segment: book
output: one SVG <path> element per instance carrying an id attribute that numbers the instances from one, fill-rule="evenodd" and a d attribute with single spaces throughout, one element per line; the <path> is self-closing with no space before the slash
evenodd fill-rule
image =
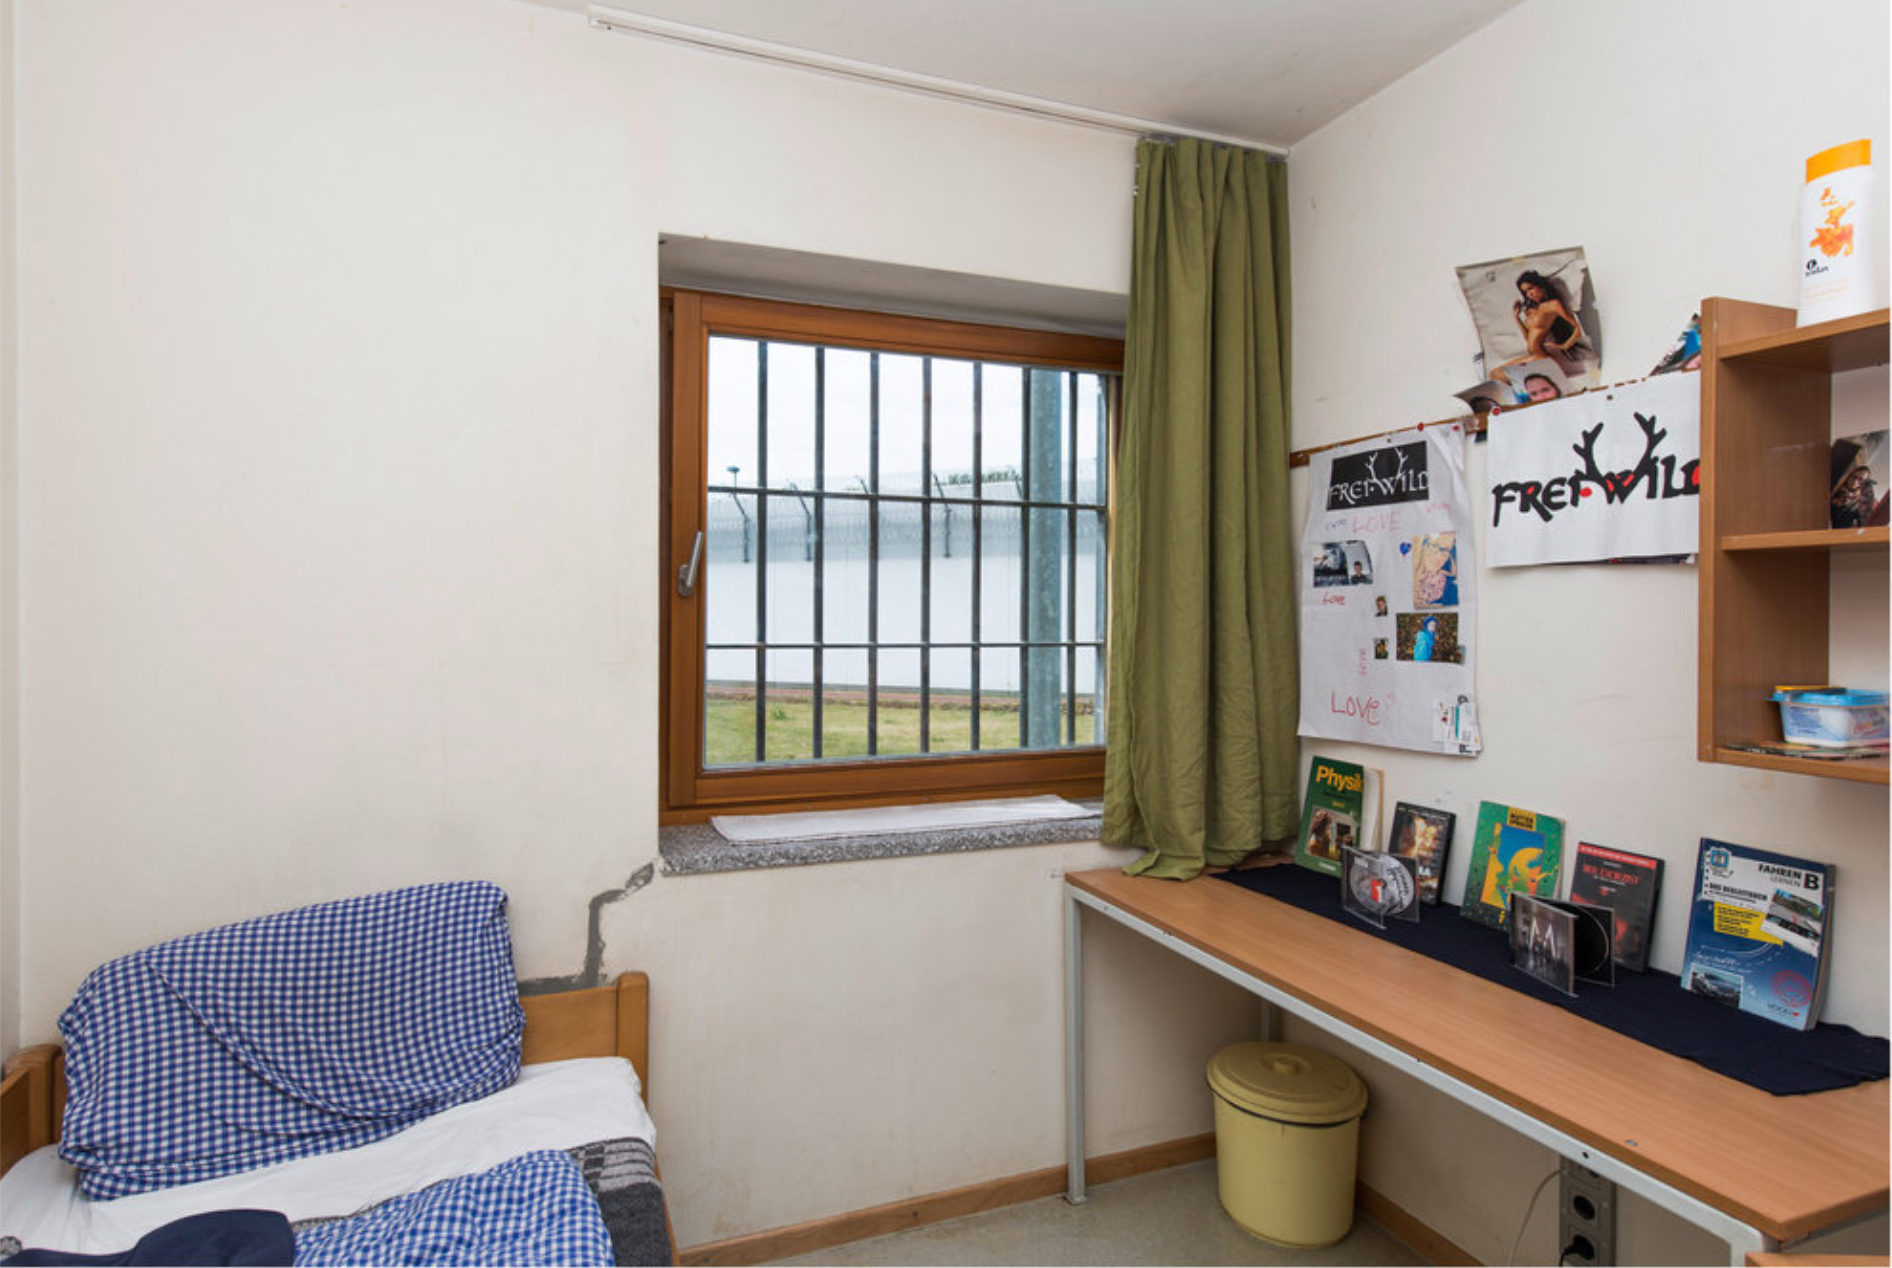
<path id="1" fill-rule="evenodd" d="M 1816 1023 L 1825 983 L 1834 871 L 1830 864 L 1703 838 L 1699 849 L 1681 978 L 1686 989 L 1795 1029 L 1809 1029 Z"/>
<path id="2" fill-rule="evenodd" d="M 1343 908 L 1375 927 L 1384 928 L 1387 917 L 1409 921 L 1419 920 L 1417 871 L 1414 859 L 1381 852 L 1345 848 L 1343 852 L 1341 898 Z"/>
<path id="3" fill-rule="evenodd" d="M 1454 813 L 1401 801 L 1396 804 L 1391 830 L 1387 840 L 1387 853 L 1414 860 L 1420 889 L 1420 901 L 1435 906 L 1439 900 L 1446 860 L 1455 824 Z"/>
<path id="4" fill-rule="evenodd" d="M 1548 898 L 1556 894 L 1561 865 L 1563 826 L 1560 819 L 1517 807 L 1481 801 L 1460 915 L 1502 929 L 1507 918 L 1510 894 L 1520 892 Z"/>
<path id="5" fill-rule="evenodd" d="M 1361 852 L 1378 853 L 1382 847 L 1384 816 L 1385 772 L 1379 768 L 1365 765 L 1362 769 L 1363 780 L 1362 803 L 1355 845 Z"/>
<path id="6" fill-rule="evenodd" d="M 1660 859 L 1586 843 L 1578 843 L 1572 869 L 1570 900 L 1591 906 L 1609 908 L 1613 918 L 1613 944 L 1616 963 L 1635 972 L 1646 971 L 1663 863 Z"/>
<path id="7" fill-rule="evenodd" d="M 1831 447 L 1829 517 L 1829 526 L 1836 529 L 1883 525 L 1888 523 L 1888 498 L 1892 498 L 1892 488 L 1888 484 L 1889 470 L 1888 453 L 1891 448 L 1888 431 L 1880 430 L 1835 440 Z"/>
<path id="8" fill-rule="evenodd" d="M 1360 825 L 1364 808 L 1365 772 L 1360 765 L 1315 755 L 1310 764 L 1301 828 L 1294 854 L 1295 864 L 1336 877 L 1340 876 L 1344 849 L 1361 847 Z"/>

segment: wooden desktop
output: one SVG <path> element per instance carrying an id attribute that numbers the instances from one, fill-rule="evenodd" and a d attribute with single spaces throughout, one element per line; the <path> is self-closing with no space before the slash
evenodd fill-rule
<path id="1" fill-rule="evenodd" d="M 1813 1095 L 1777 1097 L 1592 1023 L 1557 1007 L 1371 937 L 1347 926 L 1210 877 L 1182 883 L 1131 877 L 1114 868 L 1066 875 L 1067 1101 L 1072 1200 L 1083 1200 L 1083 1146 L 1081 908 L 1087 908 L 1175 950 L 1276 1005 L 1381 1058 L 1729 1241 L 1733 1263 L 1885 1209 L 1888 1196 L 1888 1080 Z M 1598 1095 L 1597 1072 L 1609 1071 L 1609 1095 Z"/>

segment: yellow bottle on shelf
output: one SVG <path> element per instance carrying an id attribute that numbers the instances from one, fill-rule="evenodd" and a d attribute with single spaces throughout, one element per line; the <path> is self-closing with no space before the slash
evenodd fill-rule
<path id="1" fill-rule="evenodd" d="M 1800 212 L 1800 270 L 1797 326 L 1805 326 L 1866 312 L 1878 306 L 1877 273 L 1871 258 L 1874 247 L 1870 240 L 1874 223 L 1870 210 L 1873 179 L 1870 140 L 1862 139 L 1825 150 L 1808 158 Z"/>

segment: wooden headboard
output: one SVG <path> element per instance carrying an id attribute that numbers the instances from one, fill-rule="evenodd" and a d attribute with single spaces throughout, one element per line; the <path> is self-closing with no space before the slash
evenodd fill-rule
<path id="1" fill-rule="evenodd" d="M 527 1064 L 584 1057 L 619 1056 L 629 1059 L 636 1069 L 647 1105 L 650 1100 L 649 1057 L 649 979 L 644 973 L 625 973 L 609 986 L 521 998 L 525 1016 L 522 1059 Z M 0 1176 L 28 1152 L 58 1140 L 66 1094 L 63 1048 L 53 1043 L 24 1048 L 7 1059 L 0 1082 Z"/>

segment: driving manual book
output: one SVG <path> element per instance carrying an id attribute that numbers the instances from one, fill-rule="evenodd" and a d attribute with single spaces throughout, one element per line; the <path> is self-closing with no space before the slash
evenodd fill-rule
<path id="1" fill-rule="evenodd" d="M 1646 971 L 1654 916 L 1663 866 L 1660 859 L 1612 849 L 1585 842 L 1577 846 L 1572 872 L 1570 900 L 1588 906 L 1609 908 L 1613 916 L 1614 957 L 1617 965 L 1639 972 Z"/>
<path id="2" fill-rule="evenodd" d="M 1703 838 L 1698 855 L 1681 980 L 1686 989 L 1798 1030 L 1811 1029 L 1817 1018 L 1824 986 L 1834 870 L 1833 865 Z"/>
<path id="3" fill-rule="evenodd" d="M 1504 927 L 1511 893 L 1520 892 L 1543 897 L 1555 897 L 1561 867 L 1563 827 L 1561 820 L 1521 808 L 1482 801 L 1472 843 L 1472 850 L 1460 915 L 1494 927 Z"/>

